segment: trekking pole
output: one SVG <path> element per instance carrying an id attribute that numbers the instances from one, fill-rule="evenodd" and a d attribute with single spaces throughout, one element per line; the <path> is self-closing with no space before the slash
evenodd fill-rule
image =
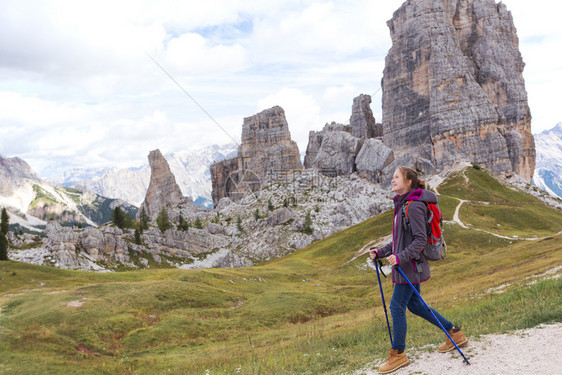
<path id="1" fill-rule="evenodd" d="M 393 343 L 391 331 L 388 317 L 387 310 L 384 297 L 381 281 L 379 271 L 379 266 L 381 267 L 380 271 L 386 279 L 386 276 L 382 270 L 382 264 L 381 260 L 377 257 L 371 261 L 375 264 L 375 266 L 377 273 L 378 280 L 383 306 L 386 318 L 387 325 L 391 346 L 393 346 Z M 378 265 L 377 263 L 378 260 Z"/>
<path id="2" fill-rule="evenodd" d="M 440 327 L 451 341 L 462 357 L 464 358 L 463 362 L 470 366 L 469 359 L 462 352 L 455 342 L 446 330 L 442 324 L 437 318 L 434 313 L 429 306 L 423 299 L 420 294 L 415 288 L 413 285 L 398 265 L 394 266 L 400 273 L 412 288 L 413 290 L 423 303 L 428 310 L 432 315 L 439 325 Z"/>

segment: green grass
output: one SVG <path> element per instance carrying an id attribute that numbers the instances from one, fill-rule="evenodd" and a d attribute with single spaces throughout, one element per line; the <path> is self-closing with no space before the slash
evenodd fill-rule
<path id="1" fill-rule="evenodd" d="M 351 372 L 385 355 L 390 345 L 375 272 L 366 265 L 366 254 L 349 263 L 356 251 L 369 241 L 390 233 L 392 216 L 389 211 L 277 260 L 251 268 L 192 270 L 164 269 L 98 274 L 35 266 L 14 262 L 0 262 L 0 374 L 115 374 L 217 374 L 232 373 L 255 374 L 337 374 Z M 458 202 L 453 193 L 463 190 L 482 200 L 494 190 L 495 201 L 485 219 L 470 224 L 488 230 L 497 227 L 495 221 L 503 218 L 507 233 L 530 233 L 538 216 L 545 218 L 546 224 L 534 229 L 550 237 L 537 241 L 519 241 L 502 239 L 483 232 L 446 224 L 444 230 L 449 248 L 447 259 L 432 263 L 432 279 L 421 286 L 424 299 L 452 321 L 463 326 L 469 337 L 518 329 L 562 320 L 562 281 L 535 277 L 562 264 L 562 237 L 556 227 L 562 216 L 560 212 L 538 204 L 531 197 L 489 183 L 487 172 L 469 169 L 465 172 L 471 182 L 467 184 L 462 175 L 453 177 L 440 192 L 440 204 L 446 216 L 451 217 Z M 421 319 L 410 315 L 407 345 L 411 347 L 442 342 L 444 334 Z M 512 194 L 516 194 L 517 214 L 529 219 L 512 218 L 513 210 L 502 211 Z M 388 304 L 392 291 L 391 282 L 385 278 L 383 285 Z M 461 215 L 476 215 L 469 206 L 462 205 Z M 80 307 L 67 307 L 71 302 L 84 302 Z M 503 293 L 494 290 L 504 284 Z"/>
<path id="2" fill-rule="evenodd" d="M 35 193 L 35 199 L 32 201 L 30 205 L 30 209 L 36 208 L 39 204 L 44 202 L 49 204 L 50 205 L 60 204 L 59 203 L 55 197 L 50 193 L 45 190 L 41 187 L 39 185 L 33 184 L 33 190 Z"/>

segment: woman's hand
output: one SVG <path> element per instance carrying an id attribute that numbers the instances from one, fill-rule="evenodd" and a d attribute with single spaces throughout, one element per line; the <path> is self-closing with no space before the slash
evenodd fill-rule
<path id="1" fill-rule="evenodd" d="M 369 249 L 370 257 L 373 261 L 377 256 L 378 252 L 378 248 L 377 248 L 374 247 Z"/>
<path id="2" fill-rule="evenodd" d="M 396 255 L 393 254 L 386 257 L 386 259 L 390 265 L 394 266 L 398 264 L 397 258 Z"/>

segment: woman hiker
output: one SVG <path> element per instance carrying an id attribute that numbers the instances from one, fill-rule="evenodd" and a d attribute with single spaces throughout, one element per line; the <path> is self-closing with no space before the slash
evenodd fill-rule
<path id="1" fill-rule="evenodd" d="M 425 181 L 419 179 L 416 171 L 406 167 L 398 167 L 395 172 L 391 183 L 393 192 L 397 194 L 394 198 L 395 204 L 392 242 L 381 248 L 370 248 L 370 255 L 372 259 L 385 257 L 391 266 L 398 265 L 417 290 L 420 291 L 420 284 L 430 278 L 429 264 L 421 252 L 424 248 L 427 241 L 427 210 L 425 202 L 430 203 L 437 203 L 437 198 L 435 194 L 425 189 Z M 379 373 L 384 374 L 392 372 L 410 363 L 404 352 L 407 326 L 406 309 L 439 327 L 433 316 L 401 275 L 393 267 L 392 274 L 392 280 L 394 284 L 394 289 L 390 305 L 393 327 L 393 344 L 386 363 L 379 368 Z M 459 327 L 455 326 L 436 311 L 432 309 L 435 315 L 459 347 L 465 346 L 469 342 Z M 410 229 L 405 229 L 401 217 L 402 207 L 411 200 L 408 210 L 410 221 Z M 455 349 L 454 345 L 448 337 L 446 342 L 438 346 L 438 352 L 447 352 Z"/>

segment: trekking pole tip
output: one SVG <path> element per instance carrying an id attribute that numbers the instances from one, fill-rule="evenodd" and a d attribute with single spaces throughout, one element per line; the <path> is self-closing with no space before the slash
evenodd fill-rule
<path id="1" fill-rule="evenodd" d="M 467 363 L 465 364 L 470 365 L 469 360 L 469 358 L 465 357 L 463 361 L 463 363 Z"/>

